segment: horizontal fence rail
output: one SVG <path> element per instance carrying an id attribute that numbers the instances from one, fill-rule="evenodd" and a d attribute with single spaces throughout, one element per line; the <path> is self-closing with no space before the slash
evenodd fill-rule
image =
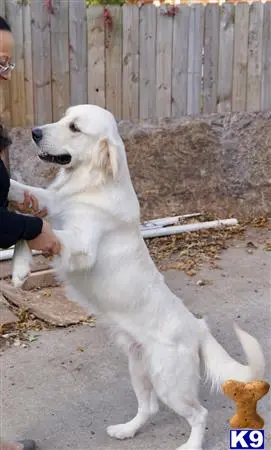
<path id="1" fill-rule="evenodd" d="M 145 5 L 140 7 L 136 5 L 112 6 L 86 6 L 85 0 L 20 1 L 14 0 L 1 0 L 0 14 L 6 16 L 12 28 L 16 42 L 14 57 L 16 68 L 9 83 L 0 82 L 0 115 L 13 126 L 30 126 L 57 120 L 61 117 L 68 106 L 83 103 L 93 103 L 109 109 L 117 118 L 126 120 L 191 115 L 198 115 L 203 113 L 271 110 L 271 3 L 207 4 L 181 5 L 177 7 Z"/>

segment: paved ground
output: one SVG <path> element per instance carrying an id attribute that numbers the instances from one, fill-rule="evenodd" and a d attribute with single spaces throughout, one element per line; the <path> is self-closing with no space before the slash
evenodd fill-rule
<path id="1" fill-rule="evenodd" d="M 101 329 L 84 326 L 63 330 L 63 329 L 40 333 L 37 341 L 31 343 L 28 348 L 12 348 L 1 354 L 2 407 L 1 434 L 7 438 L 20 438 L 29 436 L 38 440 L 40 450 L 94 450 L 174 450 L 187 439 L 189 429 L 185 422 L 163 406 L 159 413 L 134 440 L 121 442 L 112 440 L 106 435 L 104 430 L 107 425 L 131 418 L 136 411 L 136 403 L 128 378 L 126 360 L 106 338 Z M 267 358 L 271 354 L 270 335 L 270 252 L 264 252 L 261 247 L 249 254 L 242 244 L 225 252 L 219 262 L 221 269 L 211 271 L 206 268 L 195 278 L 190 279 L 180 272 L 170 272 L 166 274 L 169 285 L 180 295 L 184 297 L 189 308 L 196 313 L 208 313 L 214 334 L 232 355 L 242 361 L 243 355 L 231 328 L 234 319 L 247 330 L 252 332 L 264 346 Z M 228 439 L 227 420 L 233 413 L 232 403 L 222 395 L 211 395 L 207 386 L 201 386 L 201 401 L 210 411 L 206 438 L 205 449 L 221 450 L 228 449 Z M 270 396 L 261 401 L 260 410 L 267 421 L 270 416 Z M 199 279 L 213 280 L 213 284 L 202 286 L 196 285 Z M 270 382 L 270 364 L 267 369 L 267 378 Z M 270 438 L 270 427 L 266 432 Z M 268 442 L 265 448 L 271 448 Z"/>

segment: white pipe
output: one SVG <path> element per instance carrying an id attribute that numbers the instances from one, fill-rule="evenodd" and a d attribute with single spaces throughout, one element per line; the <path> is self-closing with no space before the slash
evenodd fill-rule
<path id="1" fill-rule="evenodd" d="M 182 225 L 157 228 L 153 229 L 142 230 L 142 234 L 143 238 L 149 238 L 177 234 L 187 232 L 197 231 L 202 229 L 217 228 L 225 226 L 233 226 L 238 224 L 237 219 L 227 219 L 223 220 L 219 220 L 206 222 L 202 222 Z"/>
<path id="2" fill-rule="evenodd" d="M 144 229 L 149 229 L 158 228 L 169 225 L 177 224 L 182 221 L 188 218 L 190 218 L 197 217 L 203 215 L 200 213 L 192 213 L 194 214 L 189 214 L 178 216 L 168 217 L 155 219 L 148 221 L 144 222 L 141 226 L 141 229 L 146 230 Z"/>
<path id="3" fill-rule="evenodd" d="M 11 249 L 3 250 L 0 251 L 0 261 L 3 261 L 12 259 L 14 254 L 14 250 L 12 247 Z M 32 254 L 34 255 L 38 255 L 43 253 L 40 251 L 32 250 Z"/>
<path id="4" fill-rule="evenodd" d="M 238 224 L 237 219 L 228 219 L 220 220 L 205 222 L 194 223 L 190 224 L 173 226 L 165 227 L 159 227 L 157 223 L 171 224 L 178 222 L 177 217 L 170 217 L 162 219 L 158 219 L 155 221 L 156 226 L 148 229 L 141 229 L 142 234 L 143 238 L 148 238 L 178 234 L 185 232 L 197 231 L 201 229 L 217 228 L 225 226 L 233 226 Z M 0 251 L 0 261 L 9 260 L 13 258 L 14 250 L 12 247 L 11 249 L 5 250 Z M 196 214 L 183 216 L 178 216 L 179 218 L 192 217 L 202 214 L 197 213 Z M 34 250 L 32 252 L 33 255 L 38 255 L 43 252 Z M 173 218 L 175 220 L 172 222 Z M 146 223 L 153 222 L 151 221 Z"/>

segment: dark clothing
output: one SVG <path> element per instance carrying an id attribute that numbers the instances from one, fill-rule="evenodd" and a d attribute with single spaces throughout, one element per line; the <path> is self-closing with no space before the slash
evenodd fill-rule
<path id="1" fill-rule="evenodd" d="M 10 186 L 10 178 L 5 166 L 0 158 L 0 247 L 5 249 L 15 244 L 20 240 L 31 240 L 38 236 L 41 232 L 43 223 L 42 219 L 37 217 L 29 216 L 8 211 L 7 207 L 8 205 L 8 194 Z"/>

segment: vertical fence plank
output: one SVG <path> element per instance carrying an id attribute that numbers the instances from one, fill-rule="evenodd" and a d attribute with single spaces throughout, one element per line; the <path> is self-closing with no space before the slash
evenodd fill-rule
<path id="1" fill-rule="evenodd" d="M 262 85 L 262 109 L 265 111 L 271 109 L 271 87 L 270 89 L 271 83 L 271 50 L 270 52 L 271 46 L 271 3 L 266 3 L 264 6 L 264 14 L 263 37 L 263 62 Z"/>
<path id="2" fill-rule="evenodd" d="M 10 125 L 11 123 L 10 99 L 10 90 L 6 83 L 0 83 L 0 119 L 4 121 L 5 123 Z M 0 15 L 4 17 L 5 17 L 6 13 L 6 2 L 7 1 L 3 0 L 0 3 Z"/>
<path id="3" fill-rule="evenodd" d="M 139 31 L 140 38 L 140 86 L 139 115 L 141 119 L 152 117 L 156 117 L 156 59 L 155 55 L 156 43 L 156 15 L 157 11 L 155 6 L 147 5 L 140 8 L 140 33 Z"/>
<path id="4" fill-rule="evenodd" d="M 190 115 L 196 115 L 200 113 L 202 108 L 202 54 L 203 46 L 204 24 L 204 6 L 199 4 L 191 6 L 189 25 L 189 37 L 188 60 L 188 98 L 187 113 Z"/>
<path id="5" fill-rule="evenodd" d="M 205 9 L 205 22 L 204 45 L 204 69 L 203 92 L 203 113 L 211 113 L 216 112 L 217 108 L 218 72 L 219 46 L 219 32 L 220 12 L 220 8 L 218 4 L 208 4 Z"/>
<path id="6" fill-rule="evenodd" d="M 234 37 L 234 5 L 229 4 L 225 4 L 221 7 L 220 24 L 219 53 L 218 83 L 218 98 L 217 111 L 221 113 L 231 111 L 232 103 L 232 94 L 233 72 Z"/>
<path id="7" fill-rule="evenodd" d="M 24 57 L 25 95 L 25 108 L 26 106 L 25 124 L 28 126 L 33 126 L 35 121 L 34 120 L 34 104 L 33 81 L 33 76 L 32 53 L 31 25 L 31 7 L 29 3 L 23 3 L 23 37 L 24 53 Z"/>
<path id="8" fill-rule="evenodd" d="M 15 0 L 9 0 L 6 6 L 6 12 L 7 18 L 13 31 L 14 38 L 15 42 L 13 58 L 16 65 L 16 70 L 12 73 L 11 82 L 10 100 L 11 102 L 11 114 L 12 124 L 15 126 L 24 126 L 25 124 L 26 111 L 24 71 L 24 54 L 23 31 L 23 14 L 22 5 Z"/>
<path id="9" fill-rule="evenodd" d="M 249 12 L 249 25 L 248 48 L 248 67 L 247 90 L 247 96 L 246 107 L 247 111 L 259 111 L 261 106 L 261 93 L 262 71 L 262 53 L 263 49 L 262 45 L 263 31 L 263 4 L 259 3 L 250 5 Z"/>
<path id="10" fill-rule="evenodd" d="M 84 0 L 52 0 L 52 10 L 44 1 L 20 2 L 13 0 L 1 0 L 0 5 L 0 14 L 7 17 L 12 27 L 16 43 L 14 57 L 16 68 L 12 75 L 11 83 L 0 83 L 0 116 L 8 123 L 21 126 L 45 123 L 59 118 L 70 104 L 93 103 L 110 109 L 117 118 L 133 119 L 155 117 L 194 115 L 204 112 L 249 111 L 271 110 L 271 3 L 249 5 L 243 2 L 238 4 L 209 5 L 204 9 L 203 5 L 180 6 L 174 18 L 163 15 L 163 7 L 158 9 L 151 5 L 139 7 L 135 5 L 109 6 L 108 10 L 113 20 L 111 28 L 109 23 L 104 24 L 104 6 L 92 6 L 87 9 Z M 202 73 L 202 48 L 205 53 Z"/>
<path id="11" fill-rule="evenodd" d="M 103 11 L 103 6 L 90 6 L 87 10 L 88 47 L 88 103 L 97 105 L 105 108 L 105 29 Z"/>
<path id="12" fill-rule="evenodd" d="M 171 113 L 171 99 L 172 57 L 172 45 L 173 23 L 173 17 L 166 15 L 166 10 L 161 8 L 157 8 L 157 29 L 156 52 L 156 115 L 158 118 L 165 117 L 170 117 Z"/>
<path id="13" fill-rule="evenodd" d="M 70 62 L 70 105 L 84 104 L 87 103 L 87 94 L 88 90 L 87 83 L 87 37 L 86 14 L 86 9 L 85 0 L 71 0 L 69 3 L 69 40 Z"/>
<path id="14" fill-rule="evenodd" d="M 130 120 L 137 119 L 139 115 L 139 7 L 136 5 L 123 5 L 123 57 L 122 61 L 123 69 L 123 86 L 122 109 L 122 115 L 123 119 Z"/>
<path id="15" fill-rule="evenodd" d="M 248 66 L 248 38 L 249 16 L 249 5 L 245 3 L 240 3 L 235 5 L 235 27 L 234 50 L 233 75 L 232 109 L 232 111 L 245 111 L 246 109 L 247 76 Z"/>
<path id="16" fill-rule="evenodd" d="M 114 114 L 117 119 L 120 119 L 122 114 L 122 8 L 118 6 L 111 6 L 107 8 L 112 19 L 112 25 L 108 24 L 106 27 L 106 47 L 105 51 L 106 57 L 106 108 L 110 110 Z"/>
<path id="17" fill-rule="evenodd" d="M 173 20 L 173 38 L 172 61 L 172 109 L 171 114 L 175 117 L 180 117 L 187 114 L 187 93 L 188 71 L 188 49 L 189 27 L 189 23 L 190 7 L 186 5 L 181 5 L 178 10 L 178 11 Z"/>
<path id="18" fill-rule="evenodd" d="M 51 49 L 52 71 L 52 106 L 53 120 L 56 121 L 60 119 L 69 105 L 69 82 L 70 84 L 69 75 L 69 12 L 67 0 L 54 0 L 53 5 L 54 12 L 51 16 Z"/>
<path id="19" fill-rule="evenodd" d="M 31 2 L 31 6 L 32 42 L 32 57 L 34 89 L 34 110 L 35 124 L 43 124 L 52 121 L 52 109 L 51 86 L 51 62 L 50 39 L 50 13 L 44 2 L 36 1 Z"/>

